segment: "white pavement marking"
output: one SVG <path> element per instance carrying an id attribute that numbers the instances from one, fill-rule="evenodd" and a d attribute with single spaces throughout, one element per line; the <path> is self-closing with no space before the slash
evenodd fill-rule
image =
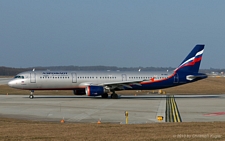
<path id="1" fill-rule="evenodd" d="M 162 121 L 158 121 L 157 119 L 158 122 L 165 122 L 165 117 L 166 119 L 165 115 L 166 109 L 166 95 L 162 95 L 162 96 L 158 109 L 156 116 L 156 120 L 157 118 L 158 116 L 162 116 L 163 117 Z"/>

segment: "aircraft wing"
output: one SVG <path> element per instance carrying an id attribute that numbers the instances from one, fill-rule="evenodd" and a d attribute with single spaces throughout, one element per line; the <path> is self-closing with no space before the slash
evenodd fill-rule
<path id="1" fill-rule="evenodd" d="M 135 80 L 133 81 L 122 81 L 118 82 L 106 83 L 102 83 L 97 85 L 103 86 L 107 86 L 111 88 L 112 89 L 117 89 L 115 88 L 123 89 L 123 87 L 132 88 L 130 85 L 136 85 L 141 86 L 140 82 L 143 82 L 147 80 Z"/>

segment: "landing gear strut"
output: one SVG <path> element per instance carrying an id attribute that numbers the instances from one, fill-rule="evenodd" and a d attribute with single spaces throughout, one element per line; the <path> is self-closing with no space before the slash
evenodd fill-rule
<path id="1" fill-rule="evenodd" d="M 111 95 L 111 98 L 114 99 L 118 99 L 118 96 L 115 92 L 114 90 Z"/>
<path id="2" fill-rule="evenodd" d="M 34 97 L 33 92 L 34 94 L 34 90 L 31 90 L 31 92 L 29 96 L 30 99 L 33 99 Z"/>

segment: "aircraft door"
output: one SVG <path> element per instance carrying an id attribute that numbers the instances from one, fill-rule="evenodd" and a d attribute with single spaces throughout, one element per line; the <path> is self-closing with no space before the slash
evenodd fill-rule
<path id="1" fill-rule="evenodd" d="M 72 83 L 77 83 L 77 77 L 76 73 L 72 73 Z"/>
<path id="2" fill-rule="evenodd" d="M 32 72 L 34 73 L 30 73 L 30 83 L 36 83 L 36 73 Z"/>
<path id="3" fill-rule="evenodd" d="M 122 81 L 127 81 L 127 77 L 126 74 L 122 74 Z"/>
<path id="4" fill-rule="evenodd" d="M 179 83 L 179 75 L 176 73 L 174 76 L 174 83 Z"/>

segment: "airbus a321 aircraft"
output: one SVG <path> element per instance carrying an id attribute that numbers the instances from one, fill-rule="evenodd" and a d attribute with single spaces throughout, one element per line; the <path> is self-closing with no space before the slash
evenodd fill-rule
<path id="1" fill-rule="evenodd" d="M 31 90 L 30 99 L 34 98 L 34 90 L 73 90 L 74 94 L 77 95 L 98 96 L 100 95 L 104 98 L 108 98 L 108 93 L 112 93 L 111 98 L 115 99 L 119 97 L 114 91 L 127 90 L 149 90 L 166 88 L 180 85 L 188 83 L 207 78 L 207 75 L 202 73 L 198 73 L 204 50 L 204 45 L 196 45 L 193 49 L 180 65 L 172 72 L 158 72 L 136 71 L 125 71 L 127 72 L 119 71 L 62 71 L 31 71 L 23 72 L 15 76 L 15 78 L 8 83 L 9 86 L 18 89 Z"/>

